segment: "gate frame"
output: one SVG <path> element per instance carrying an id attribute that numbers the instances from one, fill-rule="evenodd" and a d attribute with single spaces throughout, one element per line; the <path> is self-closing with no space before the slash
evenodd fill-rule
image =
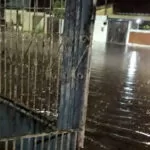
<path id="1" fill-rule="evenodd" d="M 75 129 L 79 129 L 78 145 L 79 149 L 84 147 L 84 140 L 85 128 L 87 108 L 88 97 L 89 87 L 90 75 L 91 49 L 93 33 L 94 25 L 96 10 L 96 6 L 97 0 L 66 0 L 66 7 L 64 27 L 63 40 L 63 47 L 64 49 L 62 53 L 62 68 L 61 73 L 60 102 L 58 122 L 58 129 L 61 130 Z"/>

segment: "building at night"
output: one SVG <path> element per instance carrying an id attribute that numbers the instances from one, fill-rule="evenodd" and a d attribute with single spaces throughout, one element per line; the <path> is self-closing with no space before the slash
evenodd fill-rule
<path id="1" fill-rule="evenodd" d="M 146 14 L 150 13 L 150 8 L 149 10 L 150 6 L 150 1 L 148 0 L 114 0 L 114 12 L 117 13 L 140 13 L 144 14 L 142 13 Z"/>
<path id="2" fill-rule="evenodd" d="M 98 32 L 98 30 L 101 35 L 103 35 L 103 39 L 105 39 L 105 42 L 112 43 L 116 43 L 125 45 L 131 45 L 144 46 L 149 47 L 150 43 L 148 39 L 150 38 L 150 15 L 149 17 L 150 12 L 149 7 L 150 9 L 150 2 L 147 0 L 140 0 L 136 1 L 134 0 L 130 0 L 130 2 L 126 0 L 113 0 L 111 1 L 103 1 L 103 3 L 99 1 L 98 2 L 97 14 L 96 27 L 94 28 L 97 28 L 96 32 Z M 97 35 L 97 39 L 100 40 L 98 37 Z M 107 24 L 105 23 L 106 21 L 107 19 Z M 103 5 L 100 4 L 105 4 Z"/>

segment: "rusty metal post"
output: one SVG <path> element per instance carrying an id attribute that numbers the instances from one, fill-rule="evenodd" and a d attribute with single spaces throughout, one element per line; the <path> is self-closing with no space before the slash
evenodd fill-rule
<path id="1" fill-rule="evenodd" d="M 107 15 L 107 8 L 108 0 L 105 0 L 105 15 Z"/>
<path id="2" fill-rule="evenodd" d="M 83 147 L 86 117 L 87 106 L 88 92 L 89 88 L 90 72 L 91 48 L 92 37 L 95 17 L 96 7 L 96 0 L 67 0 L 66 3 L 65 24 L 64 25 L 63 41 L 62 64 L 61 77 L 60 102 L 58 122 L 58 127 L 60 130 L 75 129 L 79 129 L 80 134 L 78 138 L 79 138 L 79 147 Z"/>

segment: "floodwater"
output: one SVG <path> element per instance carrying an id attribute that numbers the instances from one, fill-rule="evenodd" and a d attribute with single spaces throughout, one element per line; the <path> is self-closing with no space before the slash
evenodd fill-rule
<path id="1" fill-rule="evenodd" d="M 114 44 L 105 45 L 98 43 L 94 43 L 93 47 L 92 64 L 92 69 L 91 78 L 89 99 L 88 110 L 85 149 L 90 150 L 150 150 L 150 49 L 137 48 L 133 47 L 127 47 L 119 45 L 112 45 Z"/>

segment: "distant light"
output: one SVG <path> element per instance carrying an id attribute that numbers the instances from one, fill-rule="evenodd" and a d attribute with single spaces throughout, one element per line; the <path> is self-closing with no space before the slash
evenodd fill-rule
<path id="1" fill-rule="evenodd" d="M 137 19 L 136 22 L 138 24 L 139 24 L 143 21 L 141 19 Z"/>

